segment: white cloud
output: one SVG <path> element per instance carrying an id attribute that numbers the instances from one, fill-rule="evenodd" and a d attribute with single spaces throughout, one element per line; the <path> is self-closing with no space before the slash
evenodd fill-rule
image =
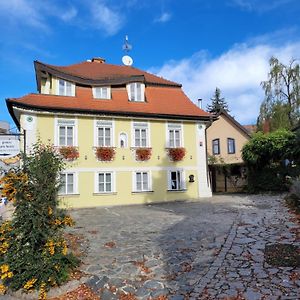
<path id="1" fill-rule="evenodd" d="M 121 28 L 124 22 L 123 17 L 117 10 L 114 10 L 106 5 L 103 1 L 94 1 L 91 5 L 91 12 L 93 19 L 93 25 L 98 29 L 104 30 L 107 35 L 113 35 L 117 33 Z"/>
<path id="2" fill-rule="evenodd" d="M 287 63 L 292 57 L 297 58 L 300 51 L 300 41 L 280 46 L 274 46 L 267 44 L 252 45 L 244 44 L 235 45 L 232 49 L 217 57 L 213 58 L 209 57 L 208 53 L 202 51 L 195 54 L 192 57 L 183 59 L 179 61 L 170 61 L 166 63 L 160 68 L 154 68 L 150 71 L 166 78 L 183 84 L 183 89 L 191 99 L 196 103 L 196 99 L 203 98 L 203 108 L 205 109 L 211 98 L 216 87 L 220 88 L 223 96 L 228 103 L 232 114 L 237 120 L 243 124 L 250 123 L 255 123 L 259 112 L 259 108 L 264 96 L 260 83 L 267 79 L 269 68 L 268 59 L 273 55 L 279 58 L 283 63 Z"/>
<path id="3" fill-rule="evenodd" d="M 171 18 L 172 17 L 170 13 L 165 12 L 163 13 L 162 13 L 159 17 L 154 20 L 154 22 L 159 23 L 164 23 L 168 22 Z"/>

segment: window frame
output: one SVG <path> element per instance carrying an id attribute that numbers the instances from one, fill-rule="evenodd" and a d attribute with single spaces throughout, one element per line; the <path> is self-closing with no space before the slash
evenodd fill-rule
<path id="1" fill-rule="evenodd" d="M 75 83 L 72 82 L 61 78 L 57 78 L 56 81 L 56 95 L 61 96 L 69 96 L 74 97 L 75 95 Z M 62 82 L 64 83 L 63 92 L 62 94 L 61 92 L 61 87 L 60 83 Z M 70 89 L 71 93 L 70 94 L 68 93 L 67 84 L 70 84 Z"/>
<path id="2" fill-rule="evenodd" d="M 235 154 L 236 152 L 235 139 L 233 138 L 227 138 L 227 150 L 228 154 Z M 232 142 L 232 145 L 233 149 L 234 150 L 230 151 L 230 142 Z"/>
<path id="3" fill-rule="evenodd" d="M 176 148 L 183 147 L 184 143 L 183 142 L 183 124 L 181 123 L 171 123 L 167 122 L 166 125 L 166 142 L 167 148 Z M 174 145 L 171 145 L 170 132 L 173 132 L 174 138 Z M 178 144 L 177 146 L 175 132 L 178 131 L 179 133 L 179 146 Z"/>
<path id="4" fill-rule="evenodd" d="M 132 83 L 128 83 L 126 87 L 127 87 L 128 99 L 131 102 L 145 102 L 145 84 L 141 82 L 130 82 Z M 138 96 L 138 84 L 140 87 L 140 99 Z"/>
<path id="5" fill-rule="evenodd" d="M 74 195 L 78 194 L 78 174 L 75 172 L 69 172 L 68 171 L 60 173 L 60 185 L 61 183 L 61 177 L 62 175 L 66 177 L 66 179 L 65 183 L 63 187 L 64 187 L 64 191 L 62 192 L 61 190 L 62 186 L 60 186 L 60 188 L 58 192 L 58 195 Z M 73 181 L 72 183 L 73 191 L 71 192 L 68 191 L 68 175 L 73 175 Z"/>
<path id="6" fill-rule="evenodd" d="M 115 145 L 115 134 L 114 136 L 115 130 L 115 123 L 113 119 L 94 119 L 94 147 L 114 147 Z M 105 128 L 110 128 L 110 144 L 108 145 L 106 145 L 105 130 Z M 104 131 L 103 140 L 103 145 L 100 145 L 99 140 L 99 128 L 104 128 L 103 133 Z"/>
<path id="7" fill-rule="evenodd" d="M 212 154 L 215 155 L 220 155 L 220 139 L 218 138 L 214 139 L 212 141 Z M 217 152 L 215 151 L 214 142 L 217 142 L 217 146 L 218 150 Z"/>
<path id="8" fill-rule="evenodd" d="M 93 98 L 95 99 L 110 100 L 111 98 L 111 87 L 109 86 L 93 86 L 92 88 Z M 104 97 L 103 94 L 103 89 L 107 89 L 107 97 Z M 97 93 L 97 89 L 100 89 L 100 95 L 98 98 Z"/>
<path id="9" fill-rule="evenodd" d="M 169 170 L 167 173 L 168 191 L 185 191 L 186 189 L 185 171 L 181 169 L 176 169 L 172 170 Z M 177 187 L 176 189 L 172 187 L 172 173 L 175 173 L 176 175 L 176 181 Z M 177 177 L 178 175 L 179 173 L 179 178 Z"/>
<path id="10" fill-rule="evenodd" d="M 116 189 L 116 185 L 115 172 L 113 171 L 107 170 L 109 171 L 101 171 L 95 172 L 94 189 L 94 193 L 97 194 L 108 194 L 115 193 Z M 100 191 L 99 186 L 100 182 L 99 180 L 99 176 L 100 174 L 104 174 L 104 180 L 103 182 L 104 186 L 104 190 L 102 191 Z M 111 179 L 110 183 L 111 187 L 111 190 L 106 190 L 106 175 L 109 174 L 111 175 Z"/>
<path id="11" fill-rule="evenodd" d="M 132 183 L 133 181 L 132 190 L 135 193 L 151 192 L 152 190 L 152 180 L 151 171 L 147 170 L 137 170 L 132 173 Z M 138 184 L 137 177 L 138 174 L 141 174 L 141 188 L 142 189 L 138 190 L 137 185 Z M 144 185 L 143 176 L 145 174 L 147 174 L 147 189 L 144 189 Z"/>
<path id="12" fill-rule="evenodd" d="M 132 141 L 131 143 L 133 148 L 149 148 L 150 146 L 150 124 L 149 122 L 137 121 L 132 121 L 132 133 L 131 135 Z M 142 143 L 143 138 L 142 137 L 142 130 L 145 130 L 146 136 L 146 143 L 144 146 Z M 139 145 L 136 142 L 137 138 L 136 137 L 136 130 L 140 130 Z"/>
<path id="13" fill-rule="evenodd" d="M 78 147 L 78 122 L 77 118 L 73 119 L 55 117 L 54 127 L 55 125 L 54 132 L 54 142 L 55 146 L 60 147 L 72 146 L 73 147 Z M 63 144 L 60 143 L 60 127 L 71 127 L 73 128 L 72 141 L 72 145 L 67 145 L 67 143 Z M 67 133 L 65 136 L 65 142 L 67 142 Z"/>

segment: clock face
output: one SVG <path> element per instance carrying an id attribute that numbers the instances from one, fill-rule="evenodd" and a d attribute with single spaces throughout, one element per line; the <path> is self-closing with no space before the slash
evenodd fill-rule
<path id="1" fill-rule="evenodd" d="M 122 61 L 124 65 L 129 66 L 131 66 L 133 64 L 133 60 L 130 56 L 126 55 L 122 57 Z"/>

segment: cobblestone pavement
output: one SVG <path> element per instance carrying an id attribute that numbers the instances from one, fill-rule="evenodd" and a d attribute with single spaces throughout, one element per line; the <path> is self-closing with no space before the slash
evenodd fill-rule
<path id="1" fill-rule="evenodd" d="M 138 299 L 154 299 L 164 295 L 171 300 L 200 299 L 225 299 L 239 295 L 247 300 L 266 299 L 300 299 L 300 270 L 295 268 L 269 266 L 264 259 L 264 246 L 274 243 L 287 243 L 300 246 L 299 227 L 290 220 L 291 216 L 284 206 L 280 196 L 225 196 L 221 195 L 195 202 L 181 202 L 147 205 L 71 210 L 77 225 L 71 229 L 70 233 L 82 234 L 89 241 L 81 270 L 88 275 L 84 280 L 103 300 L 118 299 L 120 293 L 132 294 Z M 74 283 L 69 287 L 74 289 Z"/>

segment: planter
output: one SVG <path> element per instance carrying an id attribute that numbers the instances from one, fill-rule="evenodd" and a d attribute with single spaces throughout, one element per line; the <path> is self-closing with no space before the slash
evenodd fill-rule
<path id="1" fill-rule="evenodd" d="M 138 148 L 135 150 L 136 154 L 136 160 L 142 161 L 146 161 L 150 159 L 152 153 L 152 149 L 150 148 Z"/>
<path id="2" fill-rule="evenodd" d="M 79 156 L 79 152 L 77 148 L 78 147 L 70 146 L 64 146 L 59 148 L 59 152 L 63 157 L 65 159 L 71 161 L 77 159 Z"/>
<path id="3" fill-rule="evenodd" d="M 97 147 L 95 153 L 98 160 L 105 161 L 112 161 L 114 159 L 115 153 L 115 149 L 111 147 Z"/>
<path id="4" fill-rule="evenodd" d="M 178 147 L 180 148 L 170 148 L 166 149 L 168 150 L 168 155 L 170 159 L 170 160 L 175 161 L 181 161 L 184 157 L 186 153 L 186 149 L 182 147 Z"/>

